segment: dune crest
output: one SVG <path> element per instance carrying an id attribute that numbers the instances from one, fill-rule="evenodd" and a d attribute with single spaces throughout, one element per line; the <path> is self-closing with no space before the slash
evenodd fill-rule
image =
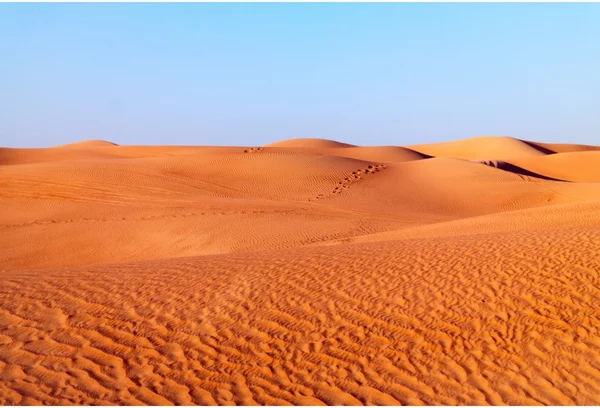
<path id="1" fill-rule="evenodd" d="M 291 139 L 260 147 L 186 146 L 119 146 L 99 140 L 41 149 L 0 148 L 0 405 L 595 405 L 600 403 L 600 291 L 600 151 L 594 146 L 545 144 L 506 137 L 482 137 L 443 143 L 409 146 L 356 146 L 323 139 Z"/>

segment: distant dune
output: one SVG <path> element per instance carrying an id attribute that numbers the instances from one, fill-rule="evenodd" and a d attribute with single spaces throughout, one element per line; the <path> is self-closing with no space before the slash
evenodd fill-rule
<path id="1" fill-rule="evenodd" d="M 339 142 L 331 140 L 315 138 L 299 138 L 295 139 L 283 140 L 266 145 L 266 147 L 282 147 L 317 148 L 327 148 L 350 147 L 355 145 L 353 145 Z"/>
<path id="2" fill-rule="evenodd" d="M 325 139 L 291 139 L 260 146 L 123 146 L 95 140 L 48 148 L 22 149 L 0 148 L 0 405 L 257 405 L 597 405 L 600 397 L 600 147 L 569 144 L 552 144 L 488 136 L 448 142 L 410 146 L 357 146 Z"/>
<path id="3" fill-rule="evenodd" d="M 57 146 L 55 147 L 62 148 L 91 148 L 104 147 L 117 146 L 117 144 L 108 141 L 100 140 L 88 140 L 80 142 Z"/>

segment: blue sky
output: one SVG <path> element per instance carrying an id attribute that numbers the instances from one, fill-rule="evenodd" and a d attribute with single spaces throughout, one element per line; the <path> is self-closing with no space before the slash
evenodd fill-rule
<path id="1" fill-rule="evenodd" d="M 375 3 L 139 4 L 4 4 L 0 4 L 0 146 L 23 147 L 49 146 L 89 139 L 105 139 L 121 144 L 254 145 L 295 137 L 318 137 L 365 145 L 402 145 L 459 139 L 481 135 L 508 135 L 527 140 L 600 144 L 600 4 L 470 3 Z"/>

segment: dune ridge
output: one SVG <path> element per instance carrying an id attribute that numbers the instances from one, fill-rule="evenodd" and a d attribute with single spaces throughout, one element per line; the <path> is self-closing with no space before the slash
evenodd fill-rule
<path id="1" fill-rule="evenodd" d="M 536 142 L 488 136 L 443 143 L 409 146 L 357 146 L 324 139 L 290 139 L 262 146 L 120 146 L 106 141 L 89 141 L 50 148 L 28 149 L 0 148 L 0 405 L 438 405 L 596 405 L 600 399 L 600 147 Z"/>

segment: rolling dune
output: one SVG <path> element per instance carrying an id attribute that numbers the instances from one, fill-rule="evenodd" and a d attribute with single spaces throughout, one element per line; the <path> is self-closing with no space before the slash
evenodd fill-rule
<path id="1" fill-rule="evenodd" d="M 0 148 L 0 404 L 50 405 L 258 405 L 576 405 L 600 404 L 600 150 L 593 146 L 548 144 L 503 137 L 480 137 L 445 143 L 410 146 L 356 146 L 324 139 L 292 139 L 261 146 L 229 147 L 167 146 L 120 146 L 103 140 L 39 149 Z"/>

